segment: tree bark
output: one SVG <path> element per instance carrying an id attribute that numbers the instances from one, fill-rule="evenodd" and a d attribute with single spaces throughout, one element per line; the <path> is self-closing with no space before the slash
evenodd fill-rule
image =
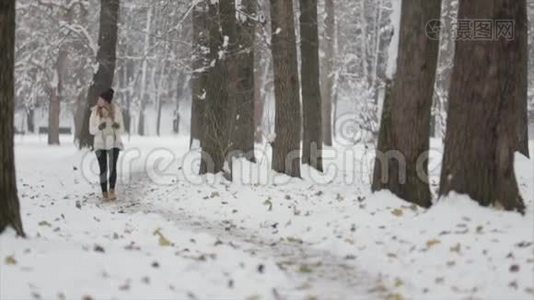
<path id="1" fill-rule="evenodd" d="M 255 64 L 255 116 L 255 143 L 262 143 L 264 140 L 264 132 L 263 123 L 266 98 L 269 93 L 267 90 L 270 85 L 269 75 L 272 73 L 272 64 L 271 60 L 270 49 L 266 49 L 260 41 L 255 46 L 255 58 L 254 56 Z M 263 33 L 263 26 L 256 26 L 256 36 L 261 36 Z"/>
<path id="2" fill-rule="evenodd" d="M 387 80 L 386 83 L 384 100 L 382 110 L 382 114 L 377 145 L 377 156 L 375 160 L 374 167 L 372 187 L 372 191 L 378 191 L 387 188 L 386 184 L 389 179 L 396 176 L 393 172 L 398 172 L 398 170 L 394 170 L 391 166 L 395 163 L 395 157 L 387 155 L 381 151 L 387 149 L 391 149 L 393 144 L 392 135 L 392 97 L 391 93 L 393 84 L 391 80 Z"/>
<path id="3" fill-rule="evenodd" d="M 232 151 L 237 151 L 245 158 L 250 161 L 255 161 L 254 151 L 255 119 L 255 96 L 254 48 L 256 29 L 256 21 L 252 19 L 256 16 L 256 6 L 257 4 L 255 0 L 241 0 L 241 11 L 244 13 L 239 12 L 239 17 L 235 23 L 237 34 L 236 38 L 237 42 L 236 53 L 234 57 L 236 68 L 237 77 L 235 83 L 235 93 L 233 99 L 235 99 L 235 120 L 234 129 L 232 133 Z"/>
<path id="4" fill-rule="evenodd" d="M 325 37 L 324 43 L 326 43 L 326 47 L 324 62 L 324 69 L 322 89 L 322 123 L 323 141 L 326 146 L 332 146 L 332 134 L 333 128 L 332 123 L 332 108 L 335 91 L 334 92 L 335 80 L 335 70 L 336 52 L 335 48 L 336 30 L 336 26 L 335 7 L 334 0 L 325 0 L 326 15 L 325 24 Z"/>
<path id="5" fill-rule="evenodd" d="M 319 50 L 317 0 L 300 0 L 300 4 L 301 60 L 302 101 L 303 107 L 303 124 L 302 163 L 310 166 L 322 172 L 323 171 L 322 154 L 323 137 L 322 114 L 322 105 L 320 83 Z"/>
<path id="6" fill-rule="evenodd" d="M 163 81 L 165 73 L 165 64 L 161 65 L 163 66 L 158 66 L 158 69 L 160 69 L 159 76 L 156 83 L 156 79 L 154 77 L 155 93 L 155 100 L 157 109 L 156 126 L 156 133 L 158 137 L 161 135 L 161 124 L 162 114 L 163 102 L 162 98 L 161 91 L 163 87 Z"/>
<path id="7" fill-rule="evenodd" d="M 389 131 L 391 135 L 390 140 L 379 144 L 377 148 L 377 158 L 375 165 L 374 181 L 372 187 L 373 191 L 388 189 L 402 199 L 424 207 L 431 207 L 431 196 L 428 181 L 428 162 L 426 157 L 429 149 L 430 123 L 431 109 L 439 46 L 439 39 L 432 39 L 428 37 L 425 29 L 427 21 L 440 18 L 441 0 L 414 0 L 402 2 L 402 9 L 399 52 L 397 62 L 397 72 L 394 79 L 391 93 L 391 118 L 382 119 L 381 131 Z"/>
<path id="8" fill-rule="evenodd" d="M 208 34 L 208 9 L 206 1 L 200 1 L 195 7 L 193 11 L 193 59 L 192 64 L 193 68 L 192 83 L 192 96 L 191 117 L 190 140 L 190 145 L 192 145 L 194 140 L 202 141 L 203 123 L 204 109 L 206 96 L 207 72 L 208 65 L 207 60 L 208 59 L 207 54 L 204 49 L 209 48 Z"/>
<path id="9" fill-rule="evenodd" d="M 503 207 L 508 210 L 524 211 L 525 206 L 519 193 L 514 171 L 514 153 L 518 148 L 517 119 L 521 117 L 522 109 L 522 101 L 516 94 L 522 84 L 518 77 L 523 76 L 523 68 L 520 64 L 522 53 L 521 46 L 523 37 L 514 36 L 509 39 L 500 37 L 489 40 L 477 40 L 457 41 L 455 60 L 450 90 L 448 117 L 448 124 L 445 141 L 445 148 L 439 193 L 442 197 L 452 191 L 462 194 L 466 194 L 483 206 L 494 205 Z M 459 19 L 514 20 L 517 27 L 519 16 L 526 7 L 524 0 L 473 0 L 460 2 Z"/>
<path id="10" fill-rule="evenodd" d="M 27 129 L 29 133 L 35 133 L 35 120 L 34 118 L 35 110 L 33 106 L 28 106 L 30 107 L 26 107 L 26 117 Z"/>
<path id="11" fill-rule="evenodd" d="M 99 64 L 98 69 L 94 77 L 93 82 L 89 89 L 82 126 L 78 140 L 80 148 L 91 148 L 93 145 L 93 137 L 89 132 L 89 120 L 91 109 L 96 103 L 100 94 L 112 86 L 114 76 L 116 60 L 116 52 L 118 29 L 118 20 L 119 16 L 120 0 L 101 0 L 100 16 L 99 43 L 99 50 L 97 56 L 97 60 Z"/>
<path id="12" fill-rule="evenodd" d="M 264 99 L 265 95 L 264 90 L 264 86 L 265 84 L 263 75 L 267 67 L 263 63 L 262 58 L 263 58 L 261 49 L 257 45 L 255 48 L 255 84 L 254 92 L 255 102 L 254 120 L 255 136 L 255 143 L 263 143 L 263 131 L 262 124 L 263 126 L 264 103 L 265 103 Z"/>
<path id="13" fill-rule="evenodd" d="M 54 72 L 54 79 L 53 83 L 56 85 L 50 87 L 49 95 L 48 136 L 48 145 L 59 145 L 60 143 L 59 135 L 60 123 L 61 103 L 63 92 L 63 80 L 64 70 L 68 54 L 65 49 L 64 50 L 62 45 L 59 52 Z"/>
<path id="14" fill-rule="evenodd" d="M 148 59 L 150 44 L 150 37 L 152 24 L 153 14 L 153 6 L 150 5 L 147 9 L 147 14 L 145 26 L 145 35 L 143 55 L 142 69 L 140 93 L 140 103 L 138 123 L 138 133 L 141 137 L 145 135 L 145 117 L 147 90 L 148 63 Z"/>
<path id="15" fill-rule="evenodd" d="M 293 0 L 270 0 L 272 45 L 272 51 L 274 70 L 275 100 L 275 138 L 273 144 L 273 156 L 272 169 L 277 172 L 286 174 L 293 177 L 300 177 L 300 153 L 301 119 L 300 91 L 299 82 L 295 30 L 294 23 Z"/>
<path id="16" fill-rule="evenodd" d="M 225 2 L 220 4 L 212 1 L 208 4 L 209 22 L 209 60 L 211 63 L 207 76 L 206 95 L 206 104 L 204 107 L 204 124 L 201 144 L 202 148 L 200 174 L 225 172 L 224 166 L 230 147 L 229 131 L 231 111 L 228 94 L 229 81 L 228 83 L 229 74 L 225 58 L 225 54 L 220 56 L 220 52 L 223 48 L 224 39 L 223 34 L 220 28 L 225 26 L 223 25 L 224 19 L 230 17 L 231 13 L 223 10 L 233 6 Z M 234 15 L 231 16 L 235 19 L 235 2 L 231 1 L 234 6 Z M 223 12 L 218 11 L 220 5 Z M 231 36 L 227 37 L 231 40 Z"/>
<path id="17" fill-rule="evenodd" d="M 48 95 L 49 99 L 48 112 L 48 132 L 47 137 L 48 141 L 48 145 L 59 145 L 60 143 L 59 137 L 60 117 L 60 106 L 61 106 L 59 86 L 59 82 L 57 86 L 49 87 Z"/>
<path id="18" fill-rule="evenodd" d="M 528 110 L 528 22 L 527 5 L 526 0 L 517 0 L 516 7 L 513 12 L 516 21 L 515 30 L 516 37 L 519 45 L 518 57 L 516 63 L 519 69 L 516 76 L 517 84 L 516 83 L 515 96 L 519 98 L 520 114 L 517 118 L 518 124 L 518 151 L 529 158 Z"/>
<path id="19" fill-rule="evenodd" d="M 8 226 L 12 227 L 18 235 L 24 236 L 24 232 L 20 215 L 19 201 L 17 192 L 13 143 L 14 127 L 13 128 L 15 98 L 14 87 L 15 37 L 15 21 L 16 17 L 15 0 L 4 0 L 0 2 L 0 60 L 2 63 L 0 70 L 0 121 L 0 137 L 2 140 L 0 147 L 0 233 L 4 231 Z"/>

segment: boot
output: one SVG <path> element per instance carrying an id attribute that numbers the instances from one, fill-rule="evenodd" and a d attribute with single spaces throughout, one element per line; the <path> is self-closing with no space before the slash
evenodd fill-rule
<path id="1" fill-rule="evenodd" d="M 103 192 L 103 201 L 105 202 L 110 200 L 109 197 L 109 193 L 107 192 Z"/>
<path id="2" fill-rule="evenodd" d="M 108 197 L 110 201 L 115 201 L 117 198 L 117 196 L 114 189 L 110 189 Z"/>

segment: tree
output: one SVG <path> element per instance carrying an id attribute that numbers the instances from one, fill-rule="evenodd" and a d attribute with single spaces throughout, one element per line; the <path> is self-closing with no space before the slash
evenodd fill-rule
<path id="1" fill-rule="evenodd" d="M 0 120 L 0 136 L 3 140 L 0 144 L 0 166 L 1 170 L 0 175 L 0 202 L 0 233 L 4 231 L 9 225 L 14 228 L 18 235 L 24 236 L 24 232 L 20 215 L 16 181 L 13 141 L 14 130 L 13 126 L 15 94 L 14 90 L 15 42 L 15 20 L 16 16 L 15 5 L 15 0 L 5 0 L 0 3 L 0 62 L 2 62 L 2 68 L 0 68 Z"/>
<path id="2" fill-rule="evenodd" d="M 208 7 L 206 1 L 198 1 L 192 12 L 193 30 L 193 52 L 192 65 L 193 69 L 192 80 L 192 107 L 190 129 L 190 144 L 192 144 L 194 140 L 201 140 L 204 101 L 206 97 L 207 71 L 208 66 L 206 49 L 208 49 L 208 23 Z"/>
<path id="3" fill-rule="evenodd" d="M 225 171 L 225 164 L 230 148 L 230 142 L 229 131 L 230 126 L 231 108 L 229 102 L 229 73 L 226 62 L 227 54 L 224 47 L 230 46 L 225 42 L 225 38 L 231 41 L 234 36 L 231 32 L 227 32 L 228 25 L 223 23 L 228 21 L 229 17 L 235 19 L 235 1 L 218 2 L 210 1 L 208 7 L 208 11 L 209 53 L 208 57 L 210 62 L 207 78 L 206 91 L 206 102 L 204 107 L 203 128 L 202 139 L 201 143 L 202 147 L 200 174 L 213 173 L 217 173 Z"/>
<path id="4" fill-rule="evenodd" d="M 324 42 L 326 44 L 325 51 L 323 79 L 321 87 L 322 93 L 322 123 L 323 141 L 325 145 L 332 146 L 332 106 L 335 93 L 335 66 L 336 54 L 335 49 L 336 27 L 335 5 L 333 0 L 325 0 L 325 8 L 326 12 Z"/>
<path id="5" fill-rule="evenodd" d="M 148 58 L 150 46 L 150 39 L 152 23 L 153 9 L 154 11 L 153 5 L 148 5 L 147 10 L 144 37 L 144 42 L 142 58 L 141 75 L 141 83 L 139 99 L 140 103 L 140 106 L 138 122 L 138 133 L 141 137 L 145 135 L 145 113 L 147 98 L 146 100 L 147 92 L 147 86 L 148 64 Z"/>
<path id="6" fill-rule="evenodd" d="M 48 145 L 59 145 L 60 143 L 59 135 L 60 121 L 61 104 L 62 96 L 64 92 L 64 79 L 65 67 L 68 54 L 64 47 L 60 47 L 56 62 L 55 67 L 53 78 L 53 85 L 48 90 L 49 97 L 48 118 Z"/>
<path id="7" fill-rule="evenodd" d="M 428 166 L 427 156 L 429 148 L 430 120 L 433 92 L 439 47 L 439 39 L 427 35 L 425 28 L 429 20 L 435 20 L 440 18 L 441 0 L 415 0 L 402 2 L 402 9 L 399 52 L 397 60 L 397 71 L 392 85 L 391 98 L 385 107 L 380 130 L 389 132 L 390 134 L 379 133 L 383 138 L 379 140 L 377 148 L 372 189 L 375 191 L 387 189 L 403 199 L 425 207 L 431 206 L 431 196 L 428 181 Z"/>
<path id="8" fill-rule="evenodd" d="M 236 151 L 245 157 L 248 161 L 255 161 L 254 151 L 255 133 L 255 94 L 254 49 L 256 30 L 256 6 L 257 4 L 255 0 L 242 0 L 239 8 L 237 21 L 234 24 L 236 32 L 236 45 L 232 55 L 233 61 L 236 65 L 236 76 L 234 84 L 234 97 L 235 121 L 233 129 L 231 134 L 232 138 L 232 151 Z"/>
<path id="9" fill-rule="evenodd" d="M 272 145 L 273 151 L 273 156 L 272 169 L 277 172 L 286 174 L 293 177 L 300 177 L 300 153 L 301 119 L 300 95 L 296 42 L 294 22 L 293 4 L 293 0 L 270 0 L 272 45 L 272 51 L 274 70 L 275 107 L 275 137 Z"/>
<path id="10" fill-rule="evenodd" d="M 83 6 L 89 4 L 80 2 L 75 3 L 64 1 L 37 1 L 19 0 L 17 13 L 23 21 L 17 27 L 17 57 L 16 84 L 17 98 L 26 103 L 29 121 L 32 117 L 34 106 L 39 106 L 38 99 L 48 100 L 42 106 L 48 109 L 48 145 L 59 145 L 60 114 L 62 107 L 70 104 L 70 100 L 76 98 L 80 90 L 79 83 L 86 81 L 81 74 L 84 66 L 90 65 L 82 45 L 87 41 L 80 32 L 87 32 L 79 22 L 82 12 Z M 28 127 L 32 128 L 34 124 L 30 122 Z"/>
<path id="11" fill-rule="evenodd" d="M 267 24 L 266 20 L 270 20 L 269 1 L 259 2 L 258 5 L 257 19 L 258 23 L 256 27 L 256 38 L 254 59 L 255 69 L 255 84 L 254 82 L 255 90 L 254 94 L 255 98 L 255 114 L 254 118 L 255 126 L 255 139 L 256 143 L 262 143 L 266 137 L 264 125 L 264 119 L 271 120 L 264 117 L 267 115 L 268 109 L 266 106 L 269 97 L 274 94 L 272 60 L 272 55 L 270 45 L 270 36 L 271 38 L 270 28 Z"/>
<path id="12" fill-rule="evenodd" d="M 319 42 L 317 17 L 317 0 L 300 0 L 300 7 L 301 59 L 301 71 L 303 114 L 303 140 L 302 163 L 307 164 L 320 171 L 323 171 L 322 156 L 323 135 L 322 116 L 323 111 L 322 106 L 320 83 L 319 58 Z"/>
<path id="13" fill-rule="evenodd" d="M 490 40 L 459 40 L 456 44 L 454 67 L 451 81 L 448 114 L 448 121 L 439 195 L 444 196 L 453 191 L 462 194 L 466 194 L 483 206 L 497 205 L 509 210 L 524 211 L 524 203 L 519 193 L 514 171 L 514 154 L 518 147 L 517 120 L 523 112 L 522 101 L 515 93 L 523 83 L 519 78 L 524 75 L 523 68 L 520 64 L 522 52 L 521 46 L 524 36 L 498 35 Z M 460 2 L 459 19 L 474 20 L 482 19 L 509 22 L 513 20 L 518 27 L 525 26 L 518 21 L 526 8 L 524 0 L 473 0 Z"/>
<path id="14" fill-rule="evenodd" d="M 91 107 L 95 105 L 101 93 L 112 86 L 114 76 L 116 61 L 116 51 L 118 31 L 118 23 L 120 4 L 120 0 L 101 0 L 100 15 L 99 43 L 99 48 L 97 56 L 98 65 L 98 69 L 94 76 L 94 78 L 89 90 L 85 107 L 82 126 L 78 137 L 79 147 L 82 148 L 92 147 L 93 143 L 93 136 L 90 135 L 88 126 Z"/>
<path id="15" fill-rule="evenodd" d="M 392 22 L 393 2 L 400 4 L 401 1 L 373 0 L 336 0 L 335 5 L 335 41 L 334 69 L 331 75 L 333 87 L 332 104 L 334 123 L 338 128 L 332 132 L 338 141 L 355 143 L 359 141 L 371 142 L 378 134 L 380 123 L 379 110 L 385 84 L 385 75 L 389 58 L 389 45 L 391 41 L 393 29 Z M 346 112 L 338 103 L 350 100 L 350 105 L 355 109 L 353 118 L 359 131 L 348 136 L 339 131 L 340 120 L 336 120 L 339 111 Z M 325 56 L 323 60 L 323 69 L 327 61 Z M 323 51 L 327 54 L 327 49 L 323 45 Z M 326 36 L 326 26 L 324 32 Z"/>
<path id="16" fill-rule="evenodd" d="M 518 141 L 518 151 L 529 158 L 528 112 L 528 47 L 528 23 L 527 4 L 526 0 L 518 0 L 516 4 L 514 4 L 519 6 L 513 11 L 514 15 L 513 16 L 516 21 L 515 26 L 515 36 L 516 34 L 519 49 L 517 54 L 518 58 L 516 62 L 519 69 L 516 75 L 517 84 L 514 90 L 515 96 L 519 99 L 520 111 L 519 115 L 516 120 L 518 121 L 517 129 Z"/>

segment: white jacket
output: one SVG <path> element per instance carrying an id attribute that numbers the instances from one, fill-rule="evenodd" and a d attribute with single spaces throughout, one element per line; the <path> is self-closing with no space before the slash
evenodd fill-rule
<path id="1" fill-rule="evenodd" d="M 91 109 L 91 114 L 89 122 L 89 130 L 91 135 L 94 135 L 94 145 L 93 143 L 94 150 L 109 150 L 117 148 L 123 151 L 124 147 L 121 135 L 124 131 L 124 124 L 121 110 L 118 105 L 112 104 L 114 107 L 114 120 L 109 117 L 103 118 L 98 115 L 96 106 Z M 114 122 L 119 123 L 119 128 L 115 130 L 112 126 Z M 102 130 L 98 128 L 101 123 L 106 123 L 106 127 Z"/>

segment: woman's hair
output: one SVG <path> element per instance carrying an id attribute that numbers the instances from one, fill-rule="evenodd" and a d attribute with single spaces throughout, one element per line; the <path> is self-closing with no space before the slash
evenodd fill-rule
<path id="1" fill-rule="evenodd" d="M 115 119 L 115 105 L 111 104 L 113 103 L 109 103 L 105 106 L 100 107 L 97 107 L 97 115 L 101 118 L 107 117 L 104 114 L 104 110 L 107 110 L 108 112 L 108 118 L 109 116 L 112 120 L 113 122 Z"/>
<path id="2" fill-rule="evenodd" d="M 107 105 L 102 107 L 98 107 L 97 109 L 97 113 L 99 117 L 103 118 L 104 116 L 104 111 L 102 110 L 106 109 L 109 113 L 109 117 L 114 121 L 115 113 L 115 108 L 112 102 L 114 95 L 114 91 L 111 87 L 100 94 L 100 98 L 104 99 L 106 101 Z"/>
<path id="3" fill-rule="evenodd" d="M 100 97 L 107 101 L 109 103 L 111 103 L 113 99 L 115 91 L 114 93 L 114 91 L 111 87 L 100 94 Z"/>

